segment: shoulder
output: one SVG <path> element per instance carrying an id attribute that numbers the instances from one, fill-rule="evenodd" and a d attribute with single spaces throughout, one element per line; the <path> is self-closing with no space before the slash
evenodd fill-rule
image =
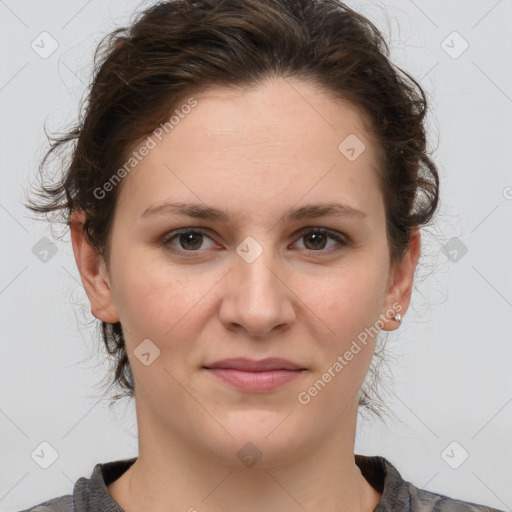
<path id="1" fill-rule="evenodd" d="M 107 485 L 123 474 L 135 461 L 136 457 L 125 459 L 103 463 L 97 463 L 94 468 L 89 478 L 81 477 L 75 482 L 73 493 L 48 500 L 32 507 L 18 512 L 118 512 L 121 510 L 110 494 Z"/>
<path id="2" fill-rule="evenodd" d="M 363 475 L 371 485 L 381 493 L 381 499 L 373 512 L 505 512 L 502 510 L 476 503 L 462 500 L 419 488 L 412 483 L 404 479 L 398 470 L 388 459 L 381 456 L 367 456 L 356 454 L 355 460 Z"/>
<path id="3" fill-rule="evenodd" d="M 409 482 L 403 482 L 407 493 L 407 502 L 404 507 L 403 512 L 407 510 L 418 512 L 504 512 L 500 510 L 485 505 L 453 498 L 448 496 L 418 488 Z"/>
<path id="4" fill-rule="evenodd" d="M 51 499 L 25 510 L 19 512 L 75 512 L 76 510 L 74 504 L 73 495 L 65 495 Z"/>

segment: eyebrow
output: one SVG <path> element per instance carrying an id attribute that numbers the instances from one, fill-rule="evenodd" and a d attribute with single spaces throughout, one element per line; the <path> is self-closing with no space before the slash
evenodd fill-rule
<path id="1" fill-rule="evenodd" d="M 226 222 L 230 222 L 230 217 L 229 213 L 218 208 L 197 203 L 176 203 L 167 202 L 147 208 L 140 217 L 146 217 L 157 214 L 178 214 L 185 215 L 196 218 Z M 284 215 L 286 221 L 291 222 L 303 219 L 327 216 L 342 216 L 367 217 L 367 213 L 344 204 L 337 202 L 332 203 L 311 204 L 287 210 Z"/>

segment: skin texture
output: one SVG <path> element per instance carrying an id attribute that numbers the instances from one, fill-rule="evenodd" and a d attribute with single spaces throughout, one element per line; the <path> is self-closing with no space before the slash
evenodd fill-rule
<path id="1" fill-rule="evenodd" d="M 78 212 L 73 215 L 72 240 L 77 265 L 95 318 L 123 324 L 129 359 L 136 383 L 135 399 L 139 432 L 139 458 L 108 490 L 125 511 L 233 511 L 374 510 L 381 496 L 362 476 L 354 461 L 358 395 L 368 371 L 376 343 L 376 336 L 306 405 L 297 400 L 298 393 L 309 389 L 365 329 L 398 302 L 403 316 L 408 307 L 420 248 L 420 233 L 415 231 L 408 251 L 394 272 L 390 265 L 386 236 L 384 203 L 375 174 L 379 159 L 356 110 L 348 103 L 336 101 L 308 82 L 273 79 L 243 92 L 216 88 L 194 96 L 198 103 L 123 181 L 111 235 L 110 268 L 83 237 L 83 216 Z M 289 359 L 307 369 L 298 378 L 268 393 L 250 393 L 235 389 L 201 367 L 231 356 L 260 360 L 271 356 Z M 230 221 L 207 220 L 172 214 L 141 217 L 146 208 L 166 201 L 207 204 L 230 212 Z M 364 211 L 367 216 L 323 217 L 289 221 L 282 219 L 285 210 L 307 204 L 337 201 Z M 367 147 L 355 161 L 348 160 L 337 147 L 349 134 L 355 134 Z M 350 239 L 345 247 L 330 238 L 318 240 L 297 232 L 304 227 L 336 230 Z M 263 251 L 251 264 L 235 251 L 248 235 L 255 239 Z M 160 349 L 160 355 L 146 367 L 133 352 L 147 338 Z M 251 468 L 243 464 L 236 453 L 249 442 L 256 446 L 262 458 Z M 181 228 L 203 228 L 207 236 L 178 237 L 164 245 L 164 235 Z M 392 319 L 385 322 L 381 330 L 395 330 L 399 324 Z"/>

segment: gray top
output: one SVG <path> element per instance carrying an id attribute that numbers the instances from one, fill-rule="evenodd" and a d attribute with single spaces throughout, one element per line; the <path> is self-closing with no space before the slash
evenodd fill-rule
<path id="1" fill-rule="evenodd" d="M 409 482 L 404 480 L 398 471 L 388 460 L 381 456 L 366 456 L 355 454 L 355 461 L 366 480 L 382 494 L 381 499 L 373 512 L 505 512 L 498 509 L 456 499 L 418 488 Z M 122 475 L 135 461 L 136 457 L 134 458 L 96 464 L 90 478 L 80 477 L 75 484 L 72 495 L 66 495 L 52 499 L 20 512 L 124 512 L 122 508 L 114 501 L 108 490 L 107 486 Z"/>

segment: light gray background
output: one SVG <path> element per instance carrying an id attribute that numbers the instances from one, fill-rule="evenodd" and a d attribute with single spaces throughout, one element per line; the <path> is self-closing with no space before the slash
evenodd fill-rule
<path id="1" fill-rule="evenodd" d="M 389 334 L 390 367 L 394 381 L 385 399 L 396 417 L 383 424 L 360 417 L 356 453 L 386 456 L 409 482 L 432 491 L 510 511 L 512 507 L 512 235 L 512 126 L 512 45 L 511 40 L 512 0 L 477 0 L 393 1 L 389 2 L 349 2 L 381 28 L 391 43 L 393 61 L 420 80 L 432 103 L 428 121 L 432 147 L 441 176 L 441 207 L 437 222 L 423 232 L 423 254 L 411 306 L 400 329 Z M 93 51 L 101 36 L 127 21 L 135 8 L 152 2 L 101 0 L 78 1 L 0 0 L 1 69 L 0 74 L 1 169 L 0 204 L 1 261 L 0 270 L 0 314 L 2 325 L 0 375 L 0 511 L 15 511 L 72 491 L 73 483 L 81 476 L 89 477 L 95 464 L 137 455 L 137 434 L 133 403 L 125 401 L 110 411 L 98 385 L 108 369 L 73 258 L 69 236 L 54 241 L 58 252 L 44 264 L 31 250 L 44 237 L 53 238 L 49 224 L 33 220 L 21 204 L 45 148 L 44 121 L 52 132 L 61 130 L 76 118 L 78 103 L 89 80 Z M 30 46 L 45 30 L 59 43 L 56 51 L 44 60 Z M 59 455 L 49 469 L 42 469 L 30 455 L 47 441 Z M 466 450 L 470 457 L 455 470 L 445 461 L 458 462 Z M 457 31 L 470 47 L 458 57 L 463 41 L 452 32 Z M 442 247 L 453 238 L 451 252 L 449 258 Z M 463 256 L 461 243 L 469 249 Z"/>

